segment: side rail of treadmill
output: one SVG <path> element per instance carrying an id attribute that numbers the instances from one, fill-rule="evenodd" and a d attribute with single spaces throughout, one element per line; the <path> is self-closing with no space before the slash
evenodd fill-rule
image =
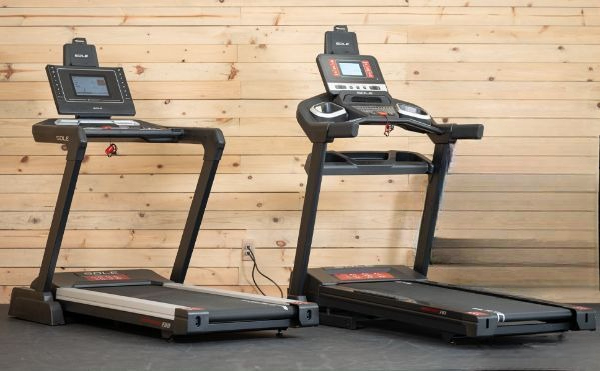
<path id="1" fill-rule="evenodd" d="M 293 313 L 289 326 L 294 327 L 306 327 L 317 326 L 319 323 L 319 309 L 316 303 L 293 300 L 240 292 L 193 286 L 189 286 L 181 284 L 168 282 L 162 286 L 168 287 L 179 288 L 202 293 L 215 294 L 235 298 L 242 300 L 253 301 L 267 305 L 277 305 L 285 307 Z"/>
<path id="2" fill-rule="evenodd" d="M 570 327 L 566 330 L 592 330 L 590 331 L 596 330 L 596 314 L 595 310 L 589 307 L 564 303 L 560 303 L 517 295 L 505 293 L 501 293 L 485 288 L 472 288 L 449 284 L 442 283 L 431 281 L 427 281 L 428 283 L 433 285 L 485 295 L 531 303 L 566 309 L 571 312 Z"/>
<path id="3" fill-rule="evenodd" d="M 542 333 L 560 332 L 572 330 L 592 330 L 596 329 L 595 318 L 595 313 L 591 308 L 567 305 L 522 298 L 529 302 L 556 306 L 571 310 L 570 318 L 552 320 L 534 321 L 506 322 L 501 313 L 483 310 L 473 310 L 462 312 L 432 306 L 407 297 L 401 297 L 394 295 L 387 295 L 378 291 L 360 290 L 340 285 L 320 287 L 317 302 L 322 310 L 333 309 L 343 307 L 343 312 L 368 313 L 372 316 L 428 328 L 455 336 L 472 337 L 487 337 L 501 335 L 508 335 Z M 470 291 L 486 295 L 504 295 L 468 289 L 460 287 L 452 287 L 457 289 Z M 519 300 L 520 297 L 505 295 L 509 298 Z M 323 319 L 322 324 L 328 324 Z"/>
<path id="4" fill-rule="evenodd" d="M 161 330 L 164 337 L 235 331 L 264 330 L 268 329 L 283 330 L 292 327 L 305 327 L 319 325 L 319 310 L 317 304 L 229 291 L 197 287 L 168 282 L 163 284 L 163 286 L 181 290 L 231 297 L 264 305 L 264 310 L 251 315 L 240 311 L 236 313 L 234 308 L 227 311 L 229 318 L 222 320 L 213 320 L 219 315 L 223 318 L 223 313 L 218 314 L 204 308 L 178 305 L 70 287 L 56 289 L 56 298 L 67 312 L 78 313 Z M 281 307 L 283 314 L 274 315 L 270 309 L 274 306 Z"/>

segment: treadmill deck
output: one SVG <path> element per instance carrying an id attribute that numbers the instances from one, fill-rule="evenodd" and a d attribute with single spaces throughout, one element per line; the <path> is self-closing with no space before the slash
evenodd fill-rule
<path id="1" fill-rule="evenodd" d="M 287 305 L 271 303 L 250 298 L 244 299 L 216 294 L 188 290 L 174 287 L 150 285 L 114 286 L 82 288 L 76 290 L 86 290 L 130 298 L 134 298 L 167 304 L 175 306 L 206 310 L 210 313 L 210 321 L 256 320 L 265 319 L 286 319 L 294 317 L 294 310 Z"/>
<path id="2" fill-rule="evenodd" d="M 340 284 L 339 287 L 348 287 L 366 294 L 378 295 L 403 301 L 410 300 L 425 305 L 450 311 L 466 313 L 472 311 L 495 313 L 499 316 L 502 322 L 547 320 L 557 320 L 569 318 L 572 314 L 568 309 L 556 306 L 546 305 L 497 296 L 483 292 L 474 292 L 438 285 L 430 282 L 404 281 L 388 281 L 386 282 L 372 282 Z"/>

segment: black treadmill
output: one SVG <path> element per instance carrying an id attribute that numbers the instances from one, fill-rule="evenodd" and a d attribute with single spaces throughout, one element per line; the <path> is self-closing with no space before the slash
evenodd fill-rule
<path id="1" fill-rule="evenodd" d="M 359 54 L 356 35 L 348 31 L 346 26 L 337 26 L 325 34 L 325 53 L 317 56 L 317 62 L 327 93 L 302 101 L 297 108 L 297 120 L 313 145 L 305 166 L 308 177 L 294 266 L 289 287 L 288 298 L 315 301 L 320 306 L 320 324 L 356 328 L 362 320 L 375 319 L 393 320 L 432 329 L 448 337 L 488 337 L 498 335 L 524 334 L 595 329 L 595 314 L 592 309 L 581 306 L 561 304 L 429 281 L 427 275 L 435 229 L 445 179 L 452 156 L 453 147 L 458 140 L 483 138 L 483 125 L 437 124 L 425 110 L 411 103 L 395 99 L 389 94 L 377 61 L 373 56 Z M 326 175 L 391 175 L 395 174 L 428 174 L 428 182 L 425 203 L 419 233 L 414 267 L 396 266 L 373 266 L 308 268 L 322 177 Z M 409 131 L 425 134 L 435 145 L 432 161 L 418 153 L 402 151 L 379 151 L 345 152 L 327 151 L 327 144 L 338 138 L 352 138 L 357 136 L 361 125 L 382 125 L 387 135 L 396 126 Z"/>
<path id="2" fill-rule="evenodd" d="M 112 115 L 133 116 L 136 112 L 122 68 L 99 68 L 94 46 L 86 43 L 85 39 L 74 39 L 72 43 L 64 46 L 64 65 L 46 67 L 58 113 L 76 115 L 74 119 L 51 119 L 35 124 L 32 129 L 34 139 L 38 142 L 63 144 L 67 147 L 66 164 L 39 274 L 29 288 L 13 288 L 8 315 L 49 325 L 65 324 L 64 312 L 118 321 L 160 330 L 164 337 L 190 335 L 216 332 L 271 329 L 280 331 L 292 326 L 314 326 L 318 324 L 318 309 L 315 303 L 183 285 L 214 178 L 225 144 L 222 132 L 216 128 L 187 128 L 165 127 L 137 120 L 111 119 Z M 110 156 L 116 154 L 117 148 L 114 142 L 187 143 L 203 145 L 204 155 L 202 167 L 170 278 L 165 278 L 148 269 L 69 272 L 55 273 L 56 264 L 80 168 L 88 141 L 110 142 L 105 153 Z"/>

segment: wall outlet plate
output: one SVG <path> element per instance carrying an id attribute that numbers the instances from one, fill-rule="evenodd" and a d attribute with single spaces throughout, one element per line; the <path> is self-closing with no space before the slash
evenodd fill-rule
<path id="1" fill-rule="evenodd" d="M 250 255 L 250 252 L 255 255 L 254 244 L 252 240 L 243 240 L 242 243 L 242 261 L 252 261 L 252 259 Z"/>

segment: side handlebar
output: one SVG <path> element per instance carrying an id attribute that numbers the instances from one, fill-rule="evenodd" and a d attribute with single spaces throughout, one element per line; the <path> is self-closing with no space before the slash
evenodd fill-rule
<path id="1" fill-rule="evenodd" d="M 359 124 L 355 122 L 345 122 L 343 123 L 333 123 L 329 124 L 328 129 L 327 136 L 331 138 L 348 138 L 357 137 L 359 129 Z"/>
<path id="2" fill-rule="evenodd" d="M 183 128 L 184 132 L 184 136 L 179 142 L 184 143 L 201 144 L 204 148 L 204 159 L 207 160 L 220 161 L 225 145 L 225 139 L 223 133 L 219 128 L 201 127 L 196 128 Z"/>
<path id="3" fill-rule="evenodd" d="M 438 125 L 447 128 L 447 133 L 450 139 L 475 139 L 477 140 L 483 138 L 484 126 L 481 124 L 452 124 L 448 125 Z"/>

